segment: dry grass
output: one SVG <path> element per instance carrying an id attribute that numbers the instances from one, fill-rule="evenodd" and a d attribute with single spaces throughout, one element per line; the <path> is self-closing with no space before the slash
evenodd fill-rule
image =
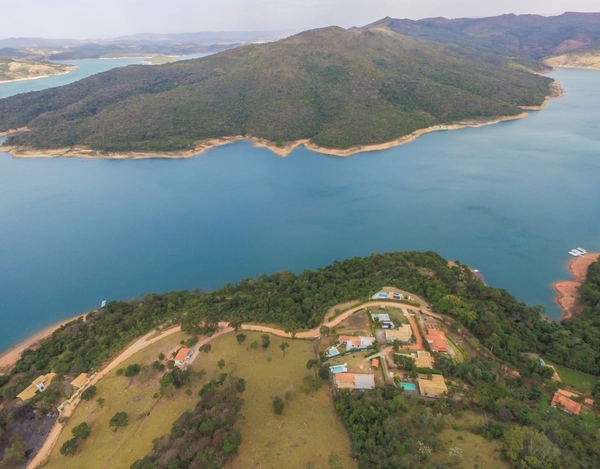
<path id="1" fill-rule="evenodd" d="M 342 456 L 344 468 L 355 468 L 356 464 L 352 459 L 349 437 L 337 417 L 326 385 L 312 397 L 301 392 L 302 378 L 309 373 L 305 366 L 307 361 L 314 356 L 311 343 L 307 341 L 290 341 L 285 358 L 280 348 L 281 338 L 271 337 L 271 348 L 266 351 L 250 351 L 249 344 L 255 340 L 260 341 L 261 333 L 245 332 L 247 339 L 241 347 L 231 333 L 213 340 L 210 354 L 200 353 L 192 364 L 196 370 L 205 369 L 206 377 L 191 384 L 192 396 L 187 396 L 184 389 L 179 390 L 174 400 L 152 398 L 159 389 L 158 375 L 146 381 L 118 376 L 113 371 L 99 382 L 97 395 L 107 399 L 102 409 L 94 401 L 81 403 L 69 421 L 46 467 L 53 469 L 112 469 L 129 468 L 132 463 L 148 454 L 152 448 L 152 440 L 169 433 L 173 422 L 186 410 L 193 408 L 198 400 L 197 392 L 203 383 L 222 372 L 227 372 L 246 379 L 247 385 L 243 397 L 245 401 L 240 424 L 243 442 L 238 456 L 229 468 L 300 468 L 310 461 L 315 468 L 328 467 L 327 461 L 330 453 L 334 452 Z M 167 354 L 189 335 L 182 333 L 176 333 L 140 352 L 121 366 L 136 363 L 142 365 L 152 363 L 160 352 Z M 90 425 L 93 434 L 85 441 L 80 442 L 78 453 L 71 457 L 63 457 L 59 452 L 60 446 L 71 437 L 71 428 L 84 421 Z M 117 411 L 127 411 L 131 421 L 126 428 L 113 432 L 107 423 Z M 275 416 L 271 406 L 272 398 L 276 395 L 283 397 L 289 390 L 292 396 L 281 416 Z M 227 364 L 222 371 L 215 364 L 222 358 Z M 137 421 L 138 416 L 148 412 L 148 416 Z"/>
<path id="2" fill-rule="evenodd" d="M 152 440 L 169 432 L 172 424 L 185 410 L 193 408 L 197 401 L 197 393 L 202 383 L 197 379 L 190 387 L 193 392 L 192 397 L 185 395 L 185 389 L 179 390 L 174 400 L 153 398 L 153 394 L 159 391 L 158 375 L 146 381 L 119 376 L 113 371 L 100 381 L 97 386 L 98 391 L 96 397 L 105 397 L 105 404 L 101 409 L 95 401 L 82 401 L 68 422 L 45 468 L 54 469 L 72 469 L 129 468 L 132 463 L 146 455 L 152 448 Z M 150 346 L 123 363 L 122 367 L 135 363 L 142 365 L 152 363 L 160 352 L 166 353 L 178 345 L 180 340 L 190 337 L 184 333 L 176 333 Z M 64 457 L 58 452 L 65 441 L 71 437 L 71 429 L 83 421 L 87 422 L 93 432 L 87 440 L 80 442 L 77 454 L 70 457 Z M 114 432 L 109 426 L 108 421 L 118 411 L 126 411 L 129 416 L 129 426 Z M 149 416 L 138 420 L 138 416 L 149 412 Z"/>
<path id="3" fill-rule="evenodd" d="M 438 436 L 443 445 L 443 450 L 445 454 L 444 462 L 457 464 L 453 467 L 468 468 L 477 467 L 483 469 L 499 469 L 511 467 L 508 463 L 501 458 L 501 452 L 502 446 L 500 442 L 496 440 L 491 441 L 467 431 L 466 427 L 479 423 L 480 416 L 467 412 L 460 419 L 455 419 L 453 423 L 453 428 L 449 428 L 442 431 Z M 451 457 L 447 454 L 451 447 L 457 447 L 461 449 L 464 459 L 460 460 Z M 439 450 L 436 454 L 438 459 L 443 459 L 438 456 L 443 452 Z"/>

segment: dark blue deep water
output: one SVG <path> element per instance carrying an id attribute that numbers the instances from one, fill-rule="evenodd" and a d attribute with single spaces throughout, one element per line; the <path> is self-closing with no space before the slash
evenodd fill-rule
<path id="1" fill-rule="evenodd" d="M 525 303 L 546 305 L 550 317 L 557 318 L 560 312 L 553 302 L 552 281 L 568 276 L 564 267 L 573 246 L 600 251 L 600 71 L 562 70 L 552 74 L 564 87 L 568 95 L 524 119 L 476 129 L 431 133 L 406 146 L 341 159 L 313 153 L 301 147 L 285 159 L 244 142 L 226 146 L 191 159 L 118 161 L 70 159 L 16 159 L 0 152 L 0 351 L 53 322 L 99 306 L 101 300 L 126 299 L 146 292 L 214 287 L 246 277 L 281 270 L 300 271 L 325 265 L 337 259 L 395 250 L 432 250 L 480 269 L 490 285 L 507 289 Z"/>

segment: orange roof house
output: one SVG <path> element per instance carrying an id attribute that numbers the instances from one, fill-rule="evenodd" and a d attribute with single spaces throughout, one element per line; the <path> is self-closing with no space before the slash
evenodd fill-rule
<path id="1" fill-rule="evenodd" d="M 448 352 L 448 346 L 446 337 L 443 331 L 433 327 L 427 327 L 427 335 L 426 333 L 425 338 L 430 345 L 431 350 L 435 352 L 446 353 Z"/>
<path id="2" fill-rule="evenodd" d="M 181 365 L 185 364 L 192 354 L 192 350 L 188 348 L 184 347 L 182 347 L 178 352 L 174 360 L 176 365 Z"/>
<path id="3" fill-rule="evenodd" d="M 379 368 L 379 359 L 377 358 L 373 358 L 371 364 L 372 362 L 372 367 L 377 368 Z"/>
<path id="4" fill-rule="evenodd" d="M 567 397 L 562 395 L 557 392 L 552 399 L 551 404 L 553 407 L 557 407 L 558 403 L 564 407 L 564 411 L 570 414 L 575 415 L 579 415 L 582 405 L 572 400 Z"/>
<path id="5" fill-rule="evenodd" d="M 87 373 L 81 373 L 78 377 L 73 380 L 70 384 L 75 387 L 80 388 L 87 382 L 88 378 L 88 377 Z"/>

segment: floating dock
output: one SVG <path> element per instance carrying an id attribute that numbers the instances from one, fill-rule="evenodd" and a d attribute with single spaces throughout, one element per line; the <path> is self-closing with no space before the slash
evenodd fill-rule
<path id="1" fill-rule="evenodd" d="M 578 257 L 583 255 L 587 253 L 587 251 L 581 248 L 575 248 L 568 252 L 571 255 L 575 257 Z"/>

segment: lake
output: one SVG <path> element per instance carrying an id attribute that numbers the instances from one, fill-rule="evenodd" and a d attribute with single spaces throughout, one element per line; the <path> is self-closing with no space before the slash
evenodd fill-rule
<path id="1" fill-rule="evenodd" d="M 279 270 L 300 271 L 329 264 L 332 260 L 394 250 L 432 250 L 481 270 L 490 285 L 507 289 L 525 303 L 545 305 L 549 317 L 559 317 L 550 283 L 568 276 L 565 267 L 569 249 L 580 246 L 590 251 L 600 251 L 600 110 L 600 71 L 560 70 L 551 75 L 563 84 L 567 95 L 524 119 L 481 128 L 431 133 L 406 146 L 344 158 L 329 157 L 300 148 L 285 159 L 241 141 L 190 159 L 117 161 L 73 159 L 16 159 L 0 152 L 0 351 L 49 324 L 100 305 L 101 300 L 126 299 L 148 292 L 198 288 L 216 288 L 224 283 Z M 42 80 L 9 84 L 26 88 Z"/>

